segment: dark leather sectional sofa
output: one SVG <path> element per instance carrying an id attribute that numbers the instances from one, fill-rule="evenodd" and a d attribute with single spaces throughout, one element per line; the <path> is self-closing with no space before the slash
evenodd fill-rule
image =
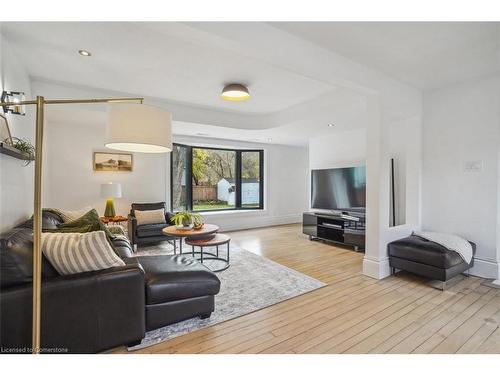
<path id="1" fill-rule="evenodd" d="M 125 266 L 61 277 L 44 256 L 42 264 L 42 287 L 41 340 L 42 352 L 94 353 L 118 346 L 139 343 L 146 331 L 194 317 L 208 318 L 214 310 L 214 296 L 219 292 L 220 282 L 216 275 L 190 256 L 176 255 L 146 256 L 133 257 L 131 243 L 123 236 L 113 241 L 114 249 L 125 262 Z M 24 352 L 31 347 L 32 269 L 32 223 L 29 221 L 0 236 L 0 346 L 3 352 Z M 53 212 L 43 211 L 43 229 L 55 228 L 63 220 Z"/>

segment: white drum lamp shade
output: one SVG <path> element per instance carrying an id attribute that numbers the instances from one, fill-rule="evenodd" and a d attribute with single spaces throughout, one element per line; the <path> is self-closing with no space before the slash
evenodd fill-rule
<path id="1" fill-rule="evenodd" d="M 106 129 L 106 137 L 105 146 L 112 149 L 132 152 L 155 153 L 164 153 L 172 151 L 171 113 L 163 109 L 157 107 L 135 103 L 111 103 L 108 108 L 108 121 Z"/>
<path id="2" fill-rule="evenodd" d="M 117 183 L 110 182 L 108 183 L 101 184 L 101 197 L 106 199 L 113 198 L 120 198 L 122 197 L 122 193 L 121 184 Z"/>

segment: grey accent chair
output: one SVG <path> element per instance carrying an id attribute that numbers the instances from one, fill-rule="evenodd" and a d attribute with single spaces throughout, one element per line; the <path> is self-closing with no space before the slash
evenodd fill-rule
<path id="1" fill-rule="evenodd" d="M 132 203 L 130 212 L 128 216 L 128 235 L 131 243 L 135 249 L 137 245 L 155 243 L 166 241 L 173 243 L 175 247 L 175 243 L 162 233 L 162 229 L 173 224 L 170 220 L 173 214 L 167 211 L 165 202 L 160 202 L 156 203 Z M 153 210 L 157 210 L 159 209 L 163 209 L 165 213 L 165 219 L 166 223 L 149 224 L 143 225 L 138 225 L 135 215 L 135 210 L 144 211 Z"/>

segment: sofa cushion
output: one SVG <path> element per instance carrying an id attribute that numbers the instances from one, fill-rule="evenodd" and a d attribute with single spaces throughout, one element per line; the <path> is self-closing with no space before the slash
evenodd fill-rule
<path id="1" fill-rule="evenodd" d="M 458 265 L 464 262 L 460 255 L 457 252 L 449 250 L 443 246 L 414 235 L 389 243 L 388 248 L 389 256 L 391 256 L 407 260 L 432 266 L 444 269 L 447 269 Z M 471 242 L 473 249 L 474 254 L 475 252 L 475 244 Z"/>
<path id="2" fill-rule="evenodd" d="M 16 227 L 5 233 L 0 236 L 0 285 L 3 287 L 27 283 L 32 281 L 32 263 L 33 239 L 32 230 L 28 228 Z M 42 254 L 42 278 L 45 279 L 60 276 L 57 272 L 51 265 L 46 258 Z"/>
<path id="3" fill-rule="evenodd" d="M 57 210 L 51 209 L 42 209 L 42 230 L 47 230 L 56 229 L 58 225 L 63 223 L 63 220 Z M 20 224 L 19 227 L 33 229 L 33 217 Z"/>
<path id="4" fill-rule="evenodd" d="M 137 226 L 137 228 L 136 232 L 138 237 L 141 238 L 156 236 L 160 236 L 163 235 L 162 229 L 168 226 L 169 225 L 164 223 L 160 223 L 158 224 L 151 224 L 141 225 Z"/>
<path id="5" fill-rule="evenodd" d="M 123 259 L 128 258 L 133 256 L 133 250 L 129 240 L 125 235 L 115 235 L 115 237 L 111 240 L 113 248 L 118 256 Z"/>
<path id="6" fill-rule="evenodd" d="M 209 295 L 216 295 L 220 289 L 220 282 L 215 274 L 195 259 L 190 256 L 178 255 L 162 255 L 160 256 L 147 256 L 137 257 L 145 272 L 146 294 L 146 304 L 150 305 L 155 304 L 184 299 Z"/>

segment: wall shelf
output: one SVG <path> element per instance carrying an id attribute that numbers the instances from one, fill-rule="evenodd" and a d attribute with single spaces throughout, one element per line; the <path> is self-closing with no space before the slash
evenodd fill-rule
<path id="1" fill-rule="evenodd" d="M 4 154 L 22 160 L 29 160 L 29 157 L 28 157 L 23 153 L 15 148 L 6 144 L 2 142 L 0 142 L 0 154 Z"/>

